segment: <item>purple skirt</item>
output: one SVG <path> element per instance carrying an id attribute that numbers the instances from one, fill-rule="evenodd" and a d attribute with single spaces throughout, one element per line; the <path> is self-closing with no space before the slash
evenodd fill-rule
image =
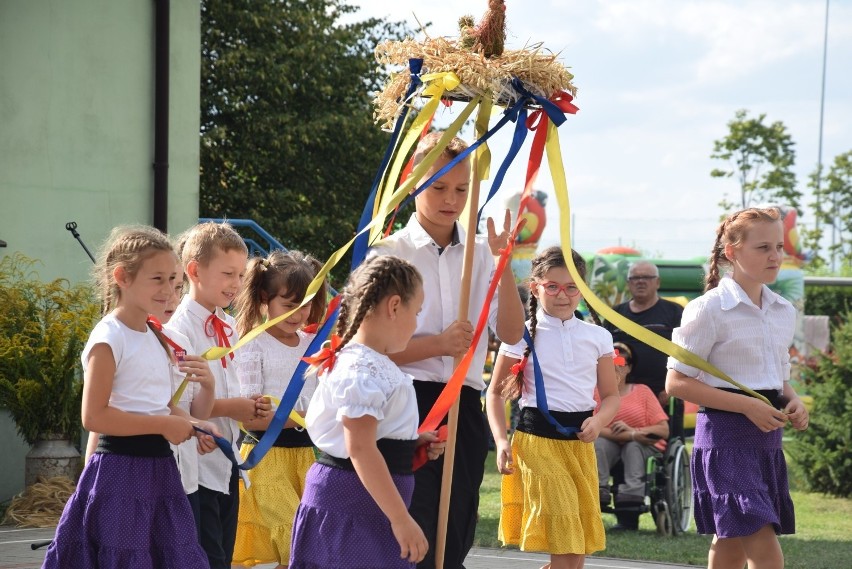
<path id="1" fill-rule="evenodd" d="M 720 538 L 734 538 L 752 535 L 768 524 L 772 524 L 776 534 L 795 534 L 795 519 L 793 503 L 789 493 L 786 462 L 782 449 L 783 428 L 764 434 L 743 414 L 711 411 L 706 413 L 698 413 L 691 466 L 694 501 L 694 513 L 698 534 L 716 534 Z"/>
<path id="2" fill-rule="evenodd" d="M 412 569 L 416 565 L 400 558 L 400 547 L 392 532 L 390 522 L 369 494 L 355 472 L 316 463 L 308 470 L 304 493 L 294 521 L 291 545 L 290 569 L 323 569 L 333 567 L 337 569 Z M 392 474 L 392 478 L 406 505 L 410 505 L 414 484 L 414 476 Z"/>
<path id="3" fill-rule="evenodd" d="M 94 454 L 86 465 L 75 492 L 66 504 L 53 541 L 46 554 L 42 569 L 94 568 L 137 569 L 170 568 L 209 568 L 208 560 L 198 541 L 194 518 L 173 457 L 138 457 L 115 454 Z"/>

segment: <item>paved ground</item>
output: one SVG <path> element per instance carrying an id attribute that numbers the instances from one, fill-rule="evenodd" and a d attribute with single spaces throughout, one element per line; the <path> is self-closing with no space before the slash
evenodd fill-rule
<path id="1" fill-rule="evenodd" d="M 18 529 L 7 526 L 0 526 L 0 569 L 39 569 L 44 556 L 45 548 L 32 550 L 31 545 L 52 538 L 54 529 Z M 547 562 L 549 556 L 521 552 L 514 550 L 507 550 L 476 548 L 469 555 L 465 565 L 467 569 L 538 569 Z M 590 569 L 662 569 L 687 566 L 653 563 L 637 562 L 611 558 L 589 557 L 584 566 Z M 256 566 L 264 569 L 273 567 L 273 565 Z"/>

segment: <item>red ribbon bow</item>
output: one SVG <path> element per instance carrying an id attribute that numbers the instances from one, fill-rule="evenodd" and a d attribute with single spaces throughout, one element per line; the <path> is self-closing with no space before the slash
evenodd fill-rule
<path id="1" fill-rule="evenodd" d="M 340 337 L 336 335 L 332 335 L 329 341 L 325 342 L 322 349 L 312 356 L 302 358 L 302 360 L 311 365 L 317 367 L 318 375 L 322 375 L 325 371 L 330 370 L 334 366 L 336 359 L 336 353 L 342 341 Z"/>
<path id="2" fill-rule="evenodd" d="M 524 357 L 523 359 L 512 365 L 510 369 L 511 373 L 515 376 L 522 373 L 525 368 L 527 364 L 528 358 Z"/>
<path id="3" fill-rule="evenodd" d="M 619 351 L 616 347 L 614 350 L 613 364 L 617 366 L 625 366 L 626 364 L 626 360 L 624 356 L 620 355 Z"/>
<path id="4" fill-rule="evenodd" d="M 321 323 L 320 322 L 309 324 L 303 327 L 303 332 L 310 334 L 316 334 L 323 323 L 325 323 L 340 303 L 342 296 L 338 294 L 329 303 L 325 314 Z"/>
<path id="5" fill-rule="evenodd" d="M 186 353 L 186 351 L 163 332 L 163 325 L 155 316 L 149 315 L 147 319 L 147 323 L 158 332 L 160 333 L 162 337 L 167 343 L 170 346 L 174 349 L 176 359 L 181 362 Z"/>
<path id="6" fill-rule="evenodd" d="M 233 328 L 222 320 L 214 313 L 209 316 L 205 323 L 205 332 L 208 337 L 215 337 L 217 341 L 217 346 L 231 348 L 228 338 L 233 334 Z M 227 367 L 226 357 L 222 356 L 221 360 L 223 368 Z M 232 351 L 229 355 L 233 361 L 234 355 Z"/>

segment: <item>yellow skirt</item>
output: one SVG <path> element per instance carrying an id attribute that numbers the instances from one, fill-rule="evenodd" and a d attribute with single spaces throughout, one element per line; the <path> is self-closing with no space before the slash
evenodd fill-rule
<path id="1" fill-rule="evenodd" d="M 593 444 L 574 440 L 570 441 L 550 439 L 516 431 L 512 440 L 514 473 L 502 476 L 501 493 L 501 514 L 497 537 L 506 545 L 515 545 L 524 551 L 546 552 L 552 554 L 588 554 L 605 549 L 605 536 L 600 509 L 596 459 Z"/>
<path id="2" fill-rule="evenodd" d="M 237 533 L 232 563 L 250 567 L 257 564 L 274 563 L 288 565 L 290 554 L 290 542 L 293 522 L 303 491 L 307 471 L 316 459 L 312 447 L 293 448 L 273 447 L 256 467 L 247 472 L 251 483 L 248 491 L 241 483 Z M 240 453 L 244 460 L 255 445 L 243 443 Z"/>

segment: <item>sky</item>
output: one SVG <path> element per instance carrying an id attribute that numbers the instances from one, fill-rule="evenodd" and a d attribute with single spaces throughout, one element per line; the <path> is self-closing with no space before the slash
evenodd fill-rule
<path id="1" fill-rule="evenodd" d="M 708 255 L 722 210 L 718 204 L 725 196 L 737 200 L 740 189 L 734 179 L 711 178 L 710 171 L 728 164 L 710 159 L 714 141 L 724 137 L 737 109 L 747 109 L 751 117 L 766 113 L 765 124 L 783 121 L 795 144 L 797 185 L 806 195 L 803 204 L 812 202 L 806 184 L 818 161 L 820 107 L 826 0 L 573 0 L 507 0 L 507 48 L 516 49 L 541 41 L 576 77 L 578 114 L 569 118 L 559 131 L 572 211 L 573 247 L 585 253 L 614 245 L 633 246 L 651 258 L 688 259 Z M 836 155 L 852 150 L 852 0 L 830 1 L 825 92 L 822 162 L 827 169 Z M 425 3 L 408 0 L 347 0 L 361 9 L 350 18 L 378 17 L 408 23 L 411 29 L 430 21 L 429 36 L 457 36 L 457 17 L 469 13 L 478 19 L 487 6 L 487 0 L 434 0 Z M 508 194 L 522 190 L 531 135 L 526 144 L 488 212 L 500 211 Z M 551 195 L 547 209 L 548 221 L 540 245 L 558 244 L 558 213 L 548 170 L 542 169 L 536 187 Z M 504 157 L 512 132 L 507 126 L 490 143 L 496 164 Z M 449 124 L 458 107 L 439 112 L 438 124 Z M 813 224 L 806 207 L 800 223 Z"/>

